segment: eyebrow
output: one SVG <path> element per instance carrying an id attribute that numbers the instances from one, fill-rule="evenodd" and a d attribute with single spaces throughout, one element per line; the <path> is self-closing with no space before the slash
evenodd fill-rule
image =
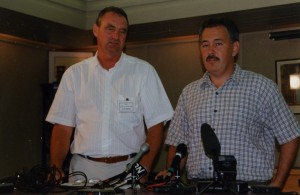
<path id="1" fill-rule="evenodd" d="M 117 28 L 116 26 L 110 23 L 109 24 L 108 22 L 107 27 L 110 27 Z M 125 27 L 123 28 L 119 28 L 121 30 L 125 30 L 127 33 L 128 29 L 129 28 Z"/>
<path id="2" fill-rule="evenodd" d="M 225 40 L 221 38 L 217 38 L 213 40 L 213 42 L 218 41 L 223 41 L 224 43 Z M 202 40 L 201 43 L 208 42 L 210 41 L 207 40 Z"/>

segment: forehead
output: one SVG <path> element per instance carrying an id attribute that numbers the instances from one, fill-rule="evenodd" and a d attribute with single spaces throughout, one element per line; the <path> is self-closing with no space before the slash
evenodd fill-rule
<path id="1" fill-rule="evenodd" d="M 202 33 L 201 38 L 202 42 L 203 41 L 210 39 L 221 39 L 225 40 L 230 38 L 229 33 L 226 28 L 226 27 L 219 25 L 221 26 L 209 27 L 205 28 Z"/>
<path id="2" fill-rule="evenodd" d="M 114 12 L 108 12 L 104 14 L 101 19 L 101 22 L 105 23 L 116 24 L 120 25 L 125 26 L 127 27 L 128 25 L 125 17 Z"/>

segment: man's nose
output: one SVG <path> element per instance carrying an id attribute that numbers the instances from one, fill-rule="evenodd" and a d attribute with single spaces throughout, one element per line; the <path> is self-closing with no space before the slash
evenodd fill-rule
<path id="1" fill-rule="evenodd" d="M 112 37 L 117 40 L 119 40 L 120 34 L 120 32 L 116 31 L 115 30 L 112 34 Z"/>
<path id="2" fill-rule="evenodd" d="M 214 45 L 209 45 L 208 48 L 208 53 L 210 54 L 214 54 L 215 53 L 215 49 Z"/>

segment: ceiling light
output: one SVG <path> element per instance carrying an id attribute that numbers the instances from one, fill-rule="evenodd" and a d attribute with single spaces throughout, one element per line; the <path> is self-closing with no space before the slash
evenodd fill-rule
<path id="1" fill-rule="evenodd" d="M 275 40 L 280 40 L 293 39 L 300 38 L 300 29 L 298 30 L 292 30 L 284 31 L 270 32 L 269 34 L 269 38 L 272 40 L 277 41 Z"/>

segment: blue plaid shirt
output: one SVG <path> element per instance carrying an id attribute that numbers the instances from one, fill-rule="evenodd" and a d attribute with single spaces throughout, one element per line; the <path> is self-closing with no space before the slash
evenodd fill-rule
<path id="1" fill-rule="evenodd" d="M 220 142 L 221 148 L 221 155 L 234 155 L 237 161 L 237 179 L 245 181 L 265 181 L 271 179 L 273 174 L 275 159 L 275 137 L 280 145 L 300 136 L 300 127 L 295 117 L 288 107 L 274 82 L 261 75 L 249 71 L 243 70 L 237 65 L 235 65 L 235 71 L 229 80 L 220 88 L 216 88 L 209 78 L 209 74 L 207 71 L 202 78 L 187 85 L 184 89 L 181 95 L 173 118 L 170 125 L 165 143 L 169 145 L 177 146 L 180 142 L 188 145 L 187 175 L 189 179 L 199 178 L 200 179 L 207 179 L 213 177 L 213 170 L 211 158 L 206 157 L 201 139 L 201 125 L 206 122 L 213 128 Z"/>

